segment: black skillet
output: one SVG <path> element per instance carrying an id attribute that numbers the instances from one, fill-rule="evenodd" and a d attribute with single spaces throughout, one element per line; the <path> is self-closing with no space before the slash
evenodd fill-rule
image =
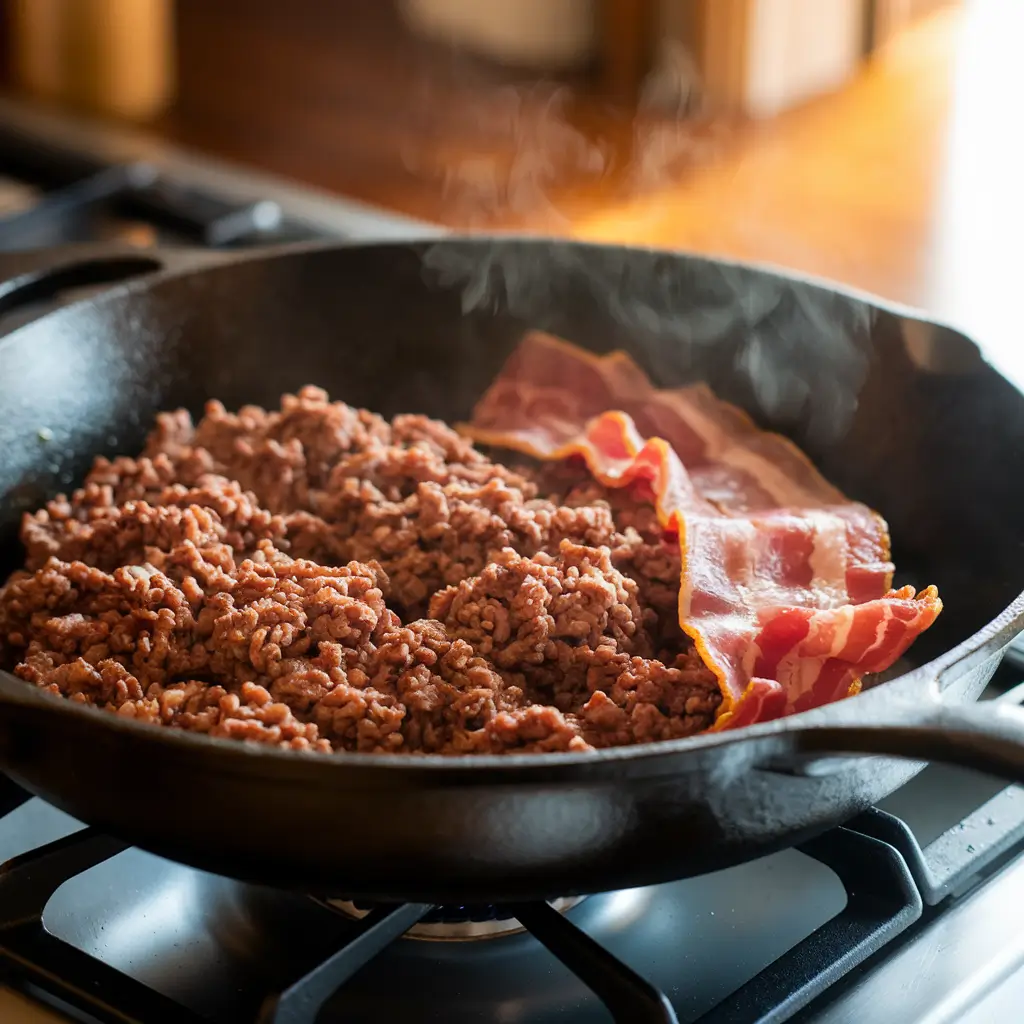
<path id="1" fill-rule="evenodd" d="M 913 758 L 946 760 L 1024 782 L 1024 711 L 1003 705 L 974 705 L 1007 646 L 1024 626 L 1024 396 L 993 370 L 967 338 L 877 302 L 772 272 L 672 253 L 547 241 L 481 239 L 315 248 L 224 256 L 53 251 L 0 257 L 0 314 L 82 285 L 136 278 L 60 308 L 0 338 L 0 575 L 17 566 L 19 516 L 80 480 L 95 455 L 137 451 L 156 411 L 183 405 L 197 412 L 207 398 L 274 405 L 282 392 L 314 381 L 337 397 L 390 415 L 403 410 L 463 419 L 527 327 L 544 328 L 595 349 L 626 348 L 662 386 L 700 379 L 800 443 L 834 482 L 888 517 L 903 581 L 938 584 L 947 608 L 912 651 L 903 674 L 841 704 L 759 727 L 684 741 L 586 754 L 462 759 L 344 755 L 317 758 L 147 727 L 47 696 L 0 672 L 0 765 L 16 782 L 80 819 L 162 855 L 220 873 L 312 891 L 411 901 L 533 899 L 641 885 L 707 871 L 800 842 L 875 803 L 921 769 Z"/>

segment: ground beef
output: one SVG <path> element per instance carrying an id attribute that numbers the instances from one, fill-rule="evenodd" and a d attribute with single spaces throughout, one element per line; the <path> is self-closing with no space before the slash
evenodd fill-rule
<path id="1" fill-rule="evenodd" d="M 612 513 L 618 532 L 612 543 L 611 559 L 616 568 L 635 581 L 641 604 L 653 614 L 655 621 L 649 624 L 657 650 L 670 656 L 688 643 L 679 625 L 678 608 L 681 557 L 677 536 L 665 536 L 652 501 L 634 491 L 611 489 L 591 480 L 567 490 L 562 502 L 569 507 L 587 507 L 600 502 L 607 503 Z"/>
<path id="2" fill-rule="evenodd" d="M 366 480 L 348 477 L 351 486 L 331 492 L 325 515 L 331 526 L 331 549 L 336 557 L 351 560 L 378 559 L 390 577 L 389 599 L 408 615 L 422 615 L 432 593 L 482 571 L 506 546 L 529 555 L 556 546 L 561 539 L 570 538 L 592 544 L 608 543 L 617 533 L 609 510 L 605 506 L 561 507 L 542 499 L 528 499 L 524 491 L 498 478 L 473 485 L 456 478 L 444 483 L 430 481 L 417 483 L 406 498 L 391 502 Z"/>
<path id="3" fill-rule="evenodd" d="M 285 520 L 257 506 L 252 495 L 242 491 L 237 482 L 206 475 L 195 488 L 173 483 L 149 495 L 150 500 L 140 499 L 114 505 L 109 492 L 98 501 L 96 484 L 90 483 L 72 503 L 61 497 L 49 504 L 46 509 L 24 519 L 22 533 L 29 568 L 39 568 L 51 558 L 82 562 L 109 571 L 120 565 L 149 561 L 162 568 L 162 556 L 187 539 L 202 549 L 223 544 L 233 557 L 251 554 L 260 540 L 283 541 L 287 532 Z"/>
<path id="4" fill-rule="evenodd" d="M 0 666 L 52 693 L 156 724 L 311 751 L 482 753 L 577 750 L 686 736 L 710 726 L 720 701 L 719 688 L 676 624 L 679 548 L 663 535 L 650 502 L 642 494 L 605 490 L 574 466 L 503 465 L 441 423 L 410 414 L 388 421 L 307 387 L 272 411 L 247 406 L 234 415 L 212 402 L 198 425 L 183 411 L 161 415 L 141 458 L 98 459 L 82 488 L 24 519 L 25 567 L 0 588 Z"/>
<path id="5" fill-rule="evenodd" d="M 589 745 L 600 746 L 684 736 L 707 726 L 720 700 L 709 672 L 691 650 L 672 659 L 671 667 L 650 656 L 651 638 L 646 625 L 656 621 L 656 616 L 640 607 L 637 584 L 613 567 L 609 548 L 589 548 L 562 540 L 556 557 L 542 552 L 530 560 L 507 548 L 478 576 L 434 595 L 429 613 L 445 625 L 450 635 L 465 641 L 523 689 L 531 706 L 552 706 L 565 713 L 568 724 L 577 726 Z"/>

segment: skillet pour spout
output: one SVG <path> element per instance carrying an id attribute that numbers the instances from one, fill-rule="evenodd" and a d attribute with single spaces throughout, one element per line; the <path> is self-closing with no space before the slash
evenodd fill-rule
<path id="1" fill-rule="evenodd" d="M 938 586 L 946 610 L 912 649 L 918 668 L 846 701 L 751 729 L 592 753 L 459 758 L 348 754 L 313 756 L 159 729 L 54 698 L 0 672 L 0 766 L 15 782 L 91 826 L 182 863 L 248 880 L 375 901 L 444 902 L 530 901 L 645 885 L 717 869 L 796 844 L 856 815 L 908 781 L 927 759 L 943 759 L 1024 783 L 1024 711 L 1004 705 L 973 706 L 1024 620 L 1024 555 L 1019 526 L 1024 474 L 1011 472 L 1024 448 L 1024 396 L 980 357 L 972 341 L 905 308 L 783 273 L 680 253 L 535 239 L 478 237 L 207 254 L 146 252 L 144 261 L 112 262 L 99 252 L 7 253 L 0 262 L 0 310 L 25 310 L 41 296 L 136 275 L 8 331 L 0 318 L 0 577 L 21 564 L 20 517 L 81 480 L 95 458 L 140 451 L 157 412 L 181 406 L 196 414 L 214 397 L 230 408 L 271 404 L 313 382 L 337 399 L 390 416 L 407 411 L 462 422 L 528 329 L 548 331 L 602 353 L 622 348 L 662 387 L 700 382 L 800 445 L 830 482 L 885 515 L 908 579 Z M 816 386 L 836 382 L 823 353 L 830 345 L 861 356 L 841 429 L 821 430 L 820 409 L 764 405 L 751 369 L 766 362 L 788 380 L 814 369 Z M 838 771 L 824 759 L 847 754 Z"/>

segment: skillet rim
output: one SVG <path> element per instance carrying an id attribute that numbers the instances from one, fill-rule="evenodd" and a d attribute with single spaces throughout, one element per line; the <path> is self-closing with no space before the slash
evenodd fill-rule
<path id="1" fill-rule="evenodd" d="M 717 732 L 708 731 L 686 738 L 588 751 L 453 756 L 437 754 L 368 754 L 344 751 L 323 755 L 154 726 L 39 691 L 8 672 L 0 670 L 0 716 L 5 706 L 14 705 L 52 715 L 71 716 L 113 735 L 180 751 L 183 756 L 194 750 L 218 759 L 218 771 L 233 768 L 249 776 L 254 766 L 310 766 L 315 775 L 355 770 L 386 769 L 387 776 L 439 775 L 466 785 L 478 774 L 507 776 L 509 782 L 594 766 L 613 767 L 619 763 L 646 764 L 678 772 L 680 758 L 720 748 L 773 740 L 819 726 L 865 723 L 865 713 L 896 705 L 920 709 L 924 701 L 939 702 L 943 676 L 957 665 L 989 648 L 987 656 L 997 655 L 1024 627 L 1024 588 L 1008 606 L 981 629 L 931 661 L 844 700 L 768 722 Z M 772 276 L 857 300 L 876 311 L 955 331 L 988 362 L 980 346 L 956 327 L 927 316 L 923 311 L 826 278 L 770 264 L 659 246 L 624 245 L 509 231 L 479 235 L 450 233 L 434 238 L 302 242 L 224 253 L 173 251 L 164 269 L 105 288 L 101 293 L 69 302 L 0 337 L 0 351 L 44 320 L 87 307 L 105 306 L 153 289 L 166 281 L 191 278 L 241 263 L 267 263 L 316 252 L 358 249 L 422 249 L 440 244 L 484 247 L 504 243 L 583 250 L 636 252 L 685 259 Z M 105 258 L 124 247 L 63 246 L 52 253 L 66 258 L 34 272 L 44 274 L 63 265 Z M 158 260 L 165 251 L 157 248 L 137 250 Z M 918 701 L 907 705 L 904 694 L 914 690 Z"/>

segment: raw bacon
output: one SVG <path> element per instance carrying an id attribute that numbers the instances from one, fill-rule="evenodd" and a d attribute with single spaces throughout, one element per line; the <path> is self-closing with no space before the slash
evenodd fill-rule
<path id="1" fill-rule="evenodd" d="M 934 587 L 893 591 L 888 532 L 884 519 L 863 505 L 849 501 L 823 478 L 801 451 L 781 436 L 762 431 L 738 409 L 719 400 L 704 386 L 667 390 L 655 389 L 641 369 L 623 352 L 598 357 L 547 334 L 528 334 L 479 403 L 465 432 L 476 441 L 518 450 L 544 460 L 581 457 L 595 477 L 608 487 L 640 486 L 652 495 L 667 542 L 679 544 L 682 564 L 679 600 L 679 622 L 719 681 L 723 696 L 716 729 L 744 725 L 815 707 L 860 691 L 862 675 L 887 669 L 937 616 L 942 606 Z"/>

